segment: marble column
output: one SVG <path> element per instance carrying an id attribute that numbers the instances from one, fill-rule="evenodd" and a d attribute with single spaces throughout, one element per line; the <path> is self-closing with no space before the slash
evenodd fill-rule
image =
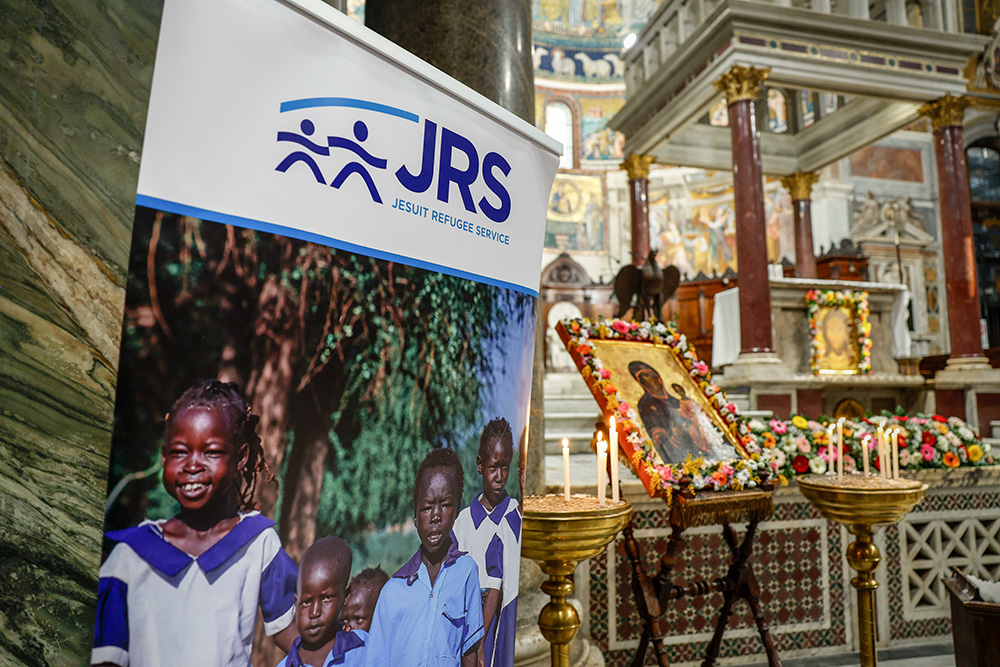
<path id="1" fill-rule="evenodd" d="M 534 124 L 534 83 L 531 56 L 532 43 L 531 4 L 529 0 L 477 0 L 473 2 L 459 2 L 455 0 L 366 0 L 365 22 L 367 26 L 527 121 Z"/>
<path id="2" fill-rule="evenodd" d="M 740 304 L 741 354 L 771 353 L 772 347 L 772 334 L 769 280 L 768 276 L 762 175 L 759 145 L 759 136 L 756 125 L 756 105 L 762 83 L 769 75 L 770 69 L 736 65 L 713 84 L 716 88 L 725 93 L 728 104 L 731 133 L 735 197 L 738 278 Z"/>
<path id="3" fill-rule="evenodd" d="M 968 98 L 946 95 L 921 108 L 921 113 L 930 119 L 933 127 L 940 207 L 942 248 L 944 264 L 951 349 L 950 359 L 983 358 L 979 326 L 981 314 L 975 263 L 968 170 L 963 140 L 963 121 L 964 111 L 970 102 Z"/>
<path id="4" fill-rule="evenodd" d="M 631 252 L 633 265 L 643 266 L 650 249 L 649 222 L 648 211 L 648 176 L 650 167 L 654 160 L 653 156 L 646 155 L 630 154 L 620 166 L 627 172 L 629 180 L 630 208 L 631 218 Z"/>
<path id="5" fill-rule="evenodd" d="M 812 229 L 811 202 L 811 189 L 820 176 L 815 173 L 797 172 L 781 179 L 781 183 L 790 193 L 792 199 L 794 214 L 794 232 L 796 257 L 795 264 L 795 274 L 797 278 L 817 278 L 817 268 L 815 256 Z"/>

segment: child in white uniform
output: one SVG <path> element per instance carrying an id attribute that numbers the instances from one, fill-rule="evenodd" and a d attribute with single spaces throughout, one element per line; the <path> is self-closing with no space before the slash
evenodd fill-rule
<path id="1" fill-rule="evenodd" d="M 281 546 L 272 521 L 250 509 L 258 473 L 266 469 L 256 427 L 257 421 L 234 383 L 203 381 L 184 393 L 168 415 L 162 452 L 164 488 L 180 505 L 180 512 L 173 518 L 110 533 L 108 537 L 117 543 L 100 570 L 97 615 L 91 664 L 130 667 L 248 666 L 258 610 L 262 613 L 265 631 L 286 651 L 296 633 L 292 625 L 297 567 Z"/>
<path id="2" fill-rule="evenodd" d="M 483 480 L 483 491 L 467 508 L 463 509 L 455 523 L 454 530 L 460 549 L 467 552 L 477 562 L 483 603 L 484 626 L 486 630 L 481 653 L 485 667 L 512 667 L 513 658 L 520 557 L 520 533 L 521 519 L 517 501 L 507 495 L 506 488 L 513 452 L 512 432 L 507 420 L 498 418 L 489 422 L 482 433 L 477 458 L 477 470 Z"/>

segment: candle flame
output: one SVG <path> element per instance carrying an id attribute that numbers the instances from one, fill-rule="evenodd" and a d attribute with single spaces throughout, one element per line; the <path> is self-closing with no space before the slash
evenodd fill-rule
<path id="1" fill-rule="evenodd" d="M 564 437 L 562 440 L 562 448 L 564 451 L 568 451 L 569 447 L 569 439 Z"/>

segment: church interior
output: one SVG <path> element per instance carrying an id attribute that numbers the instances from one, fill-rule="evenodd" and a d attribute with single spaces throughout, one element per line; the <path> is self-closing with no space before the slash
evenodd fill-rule
<path id="1" fill-rule="evenodd" d="M 548 203 L 540 278 L 525 493 L 553 493 L 594 490 L 593 441 L 605 418 L 559 325 L 619 321 L 622 305 L 616 282 L 624 267 L 678 276 L 650 317 L 683 335 L 757 443 L 768 440 L 777 474 L 767 513 L 751 521 L 752 568 L 719 580 L 740 547 L 719 521 L 687 524 L 681 546 L 676 516 L 636 473 L 621 470 L 621 494 L 633 507 L 628 543 L 640 551 L 634 561 L 622 538 L 576 566 L 570 602 L 580 620 L 565 662 L 576 667 L 645 665 L 852 666 L 876 649 L 884 665 L 951 667 L 1000 665 L 995 623 L 1000 605 L 962 606 L 957 573 L 1000 580 L 1000 470 L 989 451 L 1000 445 L 1000 3 L 982 0 L 348 0 L 327 2 L 542 129 L 564 147 Z M 0 576 L 33 596 L 0 593 L 0 664 L 71 665 L 89 650 L 88 607 L 96 580 L 135 189 L 161 2 L 0 1 L 0 421 Z M 866 607 L 847 553 L 854 528 L 819 511 L 795 478 L 835 467 L 819 442 L 838 419 L 861 425 L 874 417 L 911 430 L 905 473 L 928 487 L 918 505 L 876 533 L 874 608 Z M 548 598 L 538 589 L 545 576 L 530 559 L 522 559 L 515 666 L 555 665 L 537 619 Z M 669 552 L 670 567 L 711 589 L 678 592 L 651 621 L 634 584 L 639 560 L 651 575 Z M 724 634 L 716 633 L 720 605 L 746 588 L 764 614 L 740 603 L 723 613 Z M 857 624 L 870 617 L 878 627 L 867 639 Z M 949 442 L 960 456 L 933 450 L 936 439 Z"/>

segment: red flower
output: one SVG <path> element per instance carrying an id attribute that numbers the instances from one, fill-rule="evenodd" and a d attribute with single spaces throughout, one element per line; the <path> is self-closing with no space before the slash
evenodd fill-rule
<path id="1" fill-rule="evenodd" d="M 904 415 L 905 416 L 898 416 L 896 417 L 897 421 L 904 422 L 908 421 L 908 417 Z"/>
<path id="2" fill-rule="evenodd" d="M 873 460 L 873 464 L 876 470 L 881 471 L 880 461 L 881 457 L 877 456 L 875 456 Z"/>
<path id="3" fill-rule="evenodd" d="M 798 473 L 806 473 L 809 469 L 809 463 L 807 458 L 802 455 L 798 455 L 793 459 L 792 464 L 793 469 Z"/>
<path id="4" fill-rule="evenodd" d="M 945 417 L 936 414 L 931 417 L 933 421 L 934 421 L 941 423 L 946 423 L 947 419 Z"/>
<path id="5" fill-rule="evenodd" d="M 922 437 L 922 443 L 933 446 L 936 442 L 935 436 L 929 431 L 924 431 Z"/>

